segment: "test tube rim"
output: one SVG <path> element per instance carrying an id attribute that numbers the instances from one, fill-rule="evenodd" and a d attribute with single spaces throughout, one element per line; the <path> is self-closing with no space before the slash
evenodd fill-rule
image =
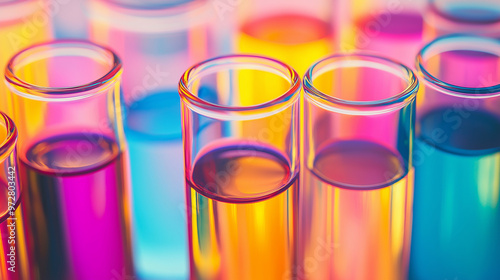
<path id="1" fill-rule="evenodd" d="M 0 23 L 5 22 L 19 20 L 35 12 L 38 7 L 36 4 L 40 2 L 36 0 L 9 0 L 11 1 L 1 2 L 0 0 L 0 9 L 1 7 L 0 16 Z"/>
<path id="2" fill-rule="evenodd" d="M 14 151 L 16 146 L 18 133 L 15 124 L 11 118 L 5 113 L 0 111 L 0 119 L 5 125 L 0 125 L 1 129 L 5 129 L 7 131 L 5 139 L 2 139 L 0 146 L 0 162 L 3 163 L 10 154 Z M 4 222 L 10 215 L 7 208 L 4 213 L 0 212 L 0 224 Z M 17 209 L 21 201 L 21 197 L 22 197 L 21 193 L 17 193 L 17 198 L 14 204 L 14 209 Z M 21 186 L 15 186 L 21 190 Z M 5 171 L 8 172 L 7 168 Z"/>
<path id="3" fill-rule="evenodd" d="M 319 105 L 329 110 L 352 114 L 369 115 L 385 113 L 399 109 L 407 105 L 415 99 L 419 86 L 418 80 L 412 70 L 408 67 L 397 61 L 379 55 L 366 52 L 353 52 L 351 53 L 341 53 L 330 55 L 314 63 L 306 72 L 303 79 L 305 97 L 315 101 Z M 314 86 L 314 78 L 315 71 L 322 63 L 329 62 L 330 65 L 338 60 L 356 61 L 382 65 L 386 67 L 393 68 L 401 74 L 406 76 L 407 86 L 404 90 L 387 98 L 371 101 L 361 101 L 341 99 L 322 92 Z M 343 66 L 337 68 L 345 67 Z"/>
<path id="4" fill-rule="evenodd" d="M 5 159 L 6 155 L 10 154 L 14 149 L 17 141 L 18 131 L 17 133 L 17 128 L 15 124 L 11 118 L 6 114 L 5 113 L 0 111 L 0 115 L 2 120 L 3 123 L 4 121 L 4 125 L 0 125 L 1 129 L 5 129 L 6 131 L 6 135 L 4 139 L 2 139 L 2 141 L 0 145 L 0 160 L 2 161 Z"/>
<path id="5" fill-rule="evenodd" d="M 16 94 L 33 99 L 48 101 L 71 101 L 91 97 L 103 92 L 102 88 L 105 88 L 114 82 L 120 75 L 122 71 L 122 63 L 120 58 L 111 49 L 86 40 L 76 40 L 71 39 L 67 40 L 53 40 L 30 46 L 20 51 L 9 60 L 5 69 L 5 79 L 11 89 Z M 52 46 L 66 48 L 85 48 L 106 54 L 110 57 L 111 62 L 109 66 L 110 70 L 96 80 L 81 85 L 68 87 L 49 87 L 36 85 L 25 81 L 16 76 L 15 71 L 15 65 L 22 55 L 32 52 L 36 53 L 37 49 L 41 47 L 41 51 L 47 46 Z"/>
<path id="6" fill-rule="evenodd" d="M 223 119 L 245 120 L 258 118 L 274 114 L 287 108 L 298 100 L 299 95 L 302 85 L 298 73 L 290 66 L 278 60 L 263 56 L 247 54 L 236 54 L 216 57 L 206 60 L 194 65 L 184 72 L 179 82 L 179 93 L 183 102 L 195 110 L 203 114 L 207 113 L 209 115 Z M 224 62 L 229 65 L 231 60 L 239 60 L 249 59 L 255 62 L 239 62 L 233 64 L 252 64 L 259 65 L 259 60 L 261 68 L 268 67 L 270 70 L 270 66 L 264 66 L 263 61 L 282 67 L 285 70 L 280 72 L 284 75 L 288 74 L 287 79 L 290 83 L 290 87 L 284 93 L 269 101 L 251 106 L 232 106 L 216 104 L 202 99 L 192 93 L 190 87 L 192 75 L 198 70 L 203 72 L 205 67 L 209 67 L 218 62 Z M 288 72 L 285 74 L 284 71 Z"/>
<path id="7" fill-rule="evenodd" d="M 431 0 L 428 5 L 427 8 L 431 15 L 435 15 L 449 21 L 455 22 L 461 24 L 471 24 L 477 26 L 485 26 L 494 25 L 498 23 L 500 23 L 500 17 L 492 20 L 480 21 L 475 21 L 469 20 L 462 18 L 457 17 L 452 15 L 448 12 L 442 8 L 440 8 L 437 4 L 435 0 Z"/>
<path id="8" fill-rule="evenodd" d="M 416 57 L 416 65 L 417 73 L 427 86 L 446 94 L 453 96 L 467 98 L 488 98 L 498 96 L 500 95 L 500 83 L 492 86 L 482 87 L 466 87 L 456 85 L 443 81 L 428 71 L 425 66 L 425 55 L 434 48 L 440 49 L 439 53 L 456 50 L 465 50 L 483 52 L 487 52 L 483 49 L 490 45 L 494 45 L 498 48 L 497 53 L 490 52 L 490 54 L 496 55 L 500 58 L 500 40 L 483 36 L 463 34 L 450 34 L 452 35 L 441 36 L 427 43 L 418 53 Z M 463 42 L 468 40 L 473 41 L 477 43 L 478 48 L 472 49 L 470 48 L 460 47 L 445 48 L 439 44 L 452 44 L 458 42 Z M 445 42 L 450 40 L 452 42 Z"/>
<path id="9" fill-rule="evenodd" d="M 176 4 L 172 5 L 158 6 L 153 6 L 149 7 L 137 5 L 132 5 L 120 3 L 115 0 L 92 0 L 97 1 L 114 7 L 123 11 L 134 14 L 152 13 L 153 14 L 158 15 L 166 13 L 174 14 L 181 13 L 185 11 L 188 11 L 201 5 L 208 2 L 208 0 L 192 0 L 188 2 L 180 2 Z"/>

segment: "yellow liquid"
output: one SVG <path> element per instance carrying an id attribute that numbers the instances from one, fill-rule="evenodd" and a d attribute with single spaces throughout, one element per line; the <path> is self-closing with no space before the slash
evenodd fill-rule
<path id="1" fill-rule="evenodd" d="M 312 17 L 290 14 L 284 14 L 248 22 L 240 29 L 238 45 L 239 52 L 244 53 L 258 54 L 277 59 L 291 66 L 302 76 L 313 63 L 323 57 L 333 52 L 331 34 L 331 29 L 328 23 Z"/>
<path id="2" fill-rule="evenodd" d="M 304 178 L 301 182 L 300 199 L 299 253 L 296 276 L 300 279 L 310 280 L 323 279 L 350 280 L 398 280 L 405 279 L 408 262 L 408 249 L 410 237 L 413 190 L 413 170 L 406 171 L 400 164 L 400 160 L 388 150 L 376 144 L 360 141 L 345 141 L 320 150 L 311 166 L 303 168 Z"/>
<path id="3" fill-rule="evenodd" d="M 295 252 L 295 230 L 297 217 L 296 210 L 297 175 L 291 174 L 286 160 L 271 150 L 262 147 L 238 145 L 214 149 L 200 158 L 195 165 L 188 183 L 188 213 L 190 241 L 191 279 L 204 280 L 263 280 L 290 279 Z"/>

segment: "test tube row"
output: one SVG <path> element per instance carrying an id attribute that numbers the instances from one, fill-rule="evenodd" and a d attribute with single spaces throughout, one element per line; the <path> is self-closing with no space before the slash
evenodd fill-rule
<path id="1" fill-rule="evenodd" d="M 5 83 L 0 84 L 1 112 L 0 233 L 0 279 L 378 279 L 495 279 L 499 277 L 500 225 L 500 43 L 498 35 L 500 16 L 491 11 L 492 3 L 457 3 L 430 1 L 424 9 L 407 3 L 343 1 L 310 4 L 303 1 L 212 2 L 200 0 L 169 3 L 89 0 L 89 40 L 51 40 L 49 25 L 19 19 L 40 17 L 48 8 L 37 1 L 13 1 L 0 4 L 0 36 L 10 39 L 1 43 L 0 63 L 5 65 Z M 208 58 L 233 52 L 230 46 L 233 25 L 237 28 L 236 52 L 242 53 Z M 234 9 L 243 11 L 234 24 Z M 32 24 L 36 30 L 29 35 L 23 34 Z M 458 31 L 470 34 L 446 35 Z"/>

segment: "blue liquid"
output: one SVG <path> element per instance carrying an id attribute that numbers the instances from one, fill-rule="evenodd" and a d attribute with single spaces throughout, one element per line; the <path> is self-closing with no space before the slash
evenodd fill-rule
<path id="1" fill-rule="evenodd" d="M 500 208 L 499 201 L 500 179 L 500 120 L 489 113 L 477 111 L 459 113 L 450 113 L 450 109 L 438 109 L 421 118 L 421 134 L 416 146 L 414 157 L 416 176 L 413 229 L 410 264 L 410 279 L 415 280 L 447 279 L 451 280 L 500 279 Z"/>
<path id="2" fill-rule="evenodd" d="M 171 91 L 151 95 L 131 105 L 128 112 L 125 129 L 129 149 L 132 183 L 132 193 L 133 247 L 135 268 L 140 279 L 188 279 L 188 249 L 187 244 L 184 170 L 183 151 L 181 137 L 180 99 L 177 92 Z"/>

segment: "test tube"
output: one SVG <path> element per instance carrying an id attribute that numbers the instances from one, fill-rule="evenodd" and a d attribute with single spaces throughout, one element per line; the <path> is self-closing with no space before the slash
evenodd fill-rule
<path id="1" fill-rule="evenodd" d="M 120 87 L 121 63 L 118 57 L 110 50 L 86 41 L 54 41 L 30 47 L 20 52 L 11 59 L 6 69 L 6 78 L 10 92 L 11 115 L 18 125 L 19 136 L 18 147 L 20 182 L 25 187 L 22 206 L 26 222 L 29 252 L 33 259 L 34 279 L 108 280 L 113 278 L 133 276 L 129 243 L 128 214 L 129 203 L 124 161 L 124 139 L 120 108 L 121 104 Z"/>
<path id="2" fill-rule="evenodd" d="M 234 55 L 211 59 L 196 65 L 185 72 L 179 84 L 182 105 L 188 226 L 191 279 L 215 279 L 219 280 L 240 279 L 290 279 L 289 274 L 294 265 L 297 218 L 297 200 L 299 161 L 298 148 L 298 97 L 301 87 L 300 79 L 294 69 L 278 61 L 263 57 L 247 55 Z M 274 95 L 267 95 L 268 100 L 263 103 L 242 96 L 259 94 L 260 89 L 271 86 L 275 89 Z M 261 76 L 259 83 L 252 82 L 247 78 L 257 72 Z M 212 95 L 205 95 L 208 90 L 213 91 Z M 210 100 L 204 96 L 216 96 Z"/>
<path id="3" fill-rule="evenodd" d="M 16 152 L 17 130 L 12 120 L 4 113 L 0 111 L 0 137 L 1 141 L 0 150 L 0 277 L 4 280 L 18 280 L 29 279 L 29 273 L 30 269 L 27 260 L 26 242 L 24 232 L 24 228 L 20 204 L 21 202 L 21 187 L 18 180 L 18 174 Z"/>
<path id="4" fill-rule="evenodd" d="M 297 0 L 256 0 L 252 1 L 239 1 L 238 41 L 237 46 L 239 52 L 263 55 L 275 58 L 285 62 L 295 68 L 300 75 L 304 74 L 307 69 L 312 63 L 329 54 L 333 51 L 333 39 L 332 26 L 333 22 L 332 11 L 332 1 L 326 0 L 313 0 L 309 1 Z"/>
<path id="5" fill-rule="evenodd" d="M 300 188 L 299 249 L 297 268 L 294 272 L 295 279 L 383 280 L 392 279 L 404 279 L 407 272 L 409 237 L 410 239 L 413 188 L 412 146 L 414 135 L 415 96 L 418 88 L 418 81 L 409 68 L 397 62 L 377 56 L 356 53 L 332 55 L 319 61 L 310 68 L 304 78 L 304 118 L 302 147 L 303 151 Z"/>
<path id="6" fill-rule="evenodd" d="M 417 58 L 418 73 L 425 86 L 419 94 L 418 100 L 417 137 L 413 159 L 416 175 L 414 218 L 410 265 L 410 279 L 495 279 L 500 273 L 498 262 L 500 255 L 500 205 L 498 204 L 500 184 L 500 41 L 483 37 L 459 35 L 436 38 L 422 49 Z"/>
<path id="7" fill-rule="evenodd" d="M 373 52 L 402 62 L 406 65 L 413 65 L 414 57 L 423 44 L 423 18 L 422 20 L 423 1 L 404 1 L 382 0 L 369 1 L 361 0 L 356 0 L 352 1 L 336 1 L 335 15 L 340 18 L 339 22 L 335 25 L 337 48 L 344 52 L 348 51 L 359 50 Z"/>
<path id="8" fill-rule="evenodd" d="M 456 33 L 465 33 L 491 37 L 500 38 L 500 2 L 493 0 L 428 0 L 426 8 L 424 12 L 424 23 L 425 37 L 427 42 L 440 36 Z"/>
<path id="9" fill-rule="evenodd" d="M 90 1 L 91 28 L 90 39 L 114 49 L 123 59 L 124 67 L 124 76 L 122 88 L 125 99 L 125 129 L 130 155 L 132 186 L 132 211 L 134 263 L 139 277 L 150 278 L 184 279 L 188 277 L 189 267 L 185 212 L 184 179 L 180 100 L 177 90 L 178 81 L 183 72 L 195 63 L 206 59 L 210 56 L 223 52 L 223 35 L 216 31 L 215 25 L 222 23 L 217 18 L 213 19 L 216 13 L 211 2 L 207 0 L 145 1 L 121 0 L 103 1 Z"/>
<path id="10" fill-rule="evenodd" d="M 41 0 L 8 0 L 0 2 L 0 76 L 4 77 L 4 70 L 10 58 L 16 53 L 22 49 L 27 47 L 32 44 L 38 43 L 50 39 L 51 35 L 50 15 Z M 0 111 L 7 111 L 7 89 L 4 83 L 0 81 Z"/>
<path id="11" fill-rule="evenodd" d="M 54 37 L 58 39 L 66 39 L 70 38 L 75 39 L 84 39 L 88 38 L 88 24 L 86 16 L 86 5 L 87 1 L 63 0 L 46 0 L 47 9 L 50 11 L 50 14 L 53 18 L 53 29 Z"/>

